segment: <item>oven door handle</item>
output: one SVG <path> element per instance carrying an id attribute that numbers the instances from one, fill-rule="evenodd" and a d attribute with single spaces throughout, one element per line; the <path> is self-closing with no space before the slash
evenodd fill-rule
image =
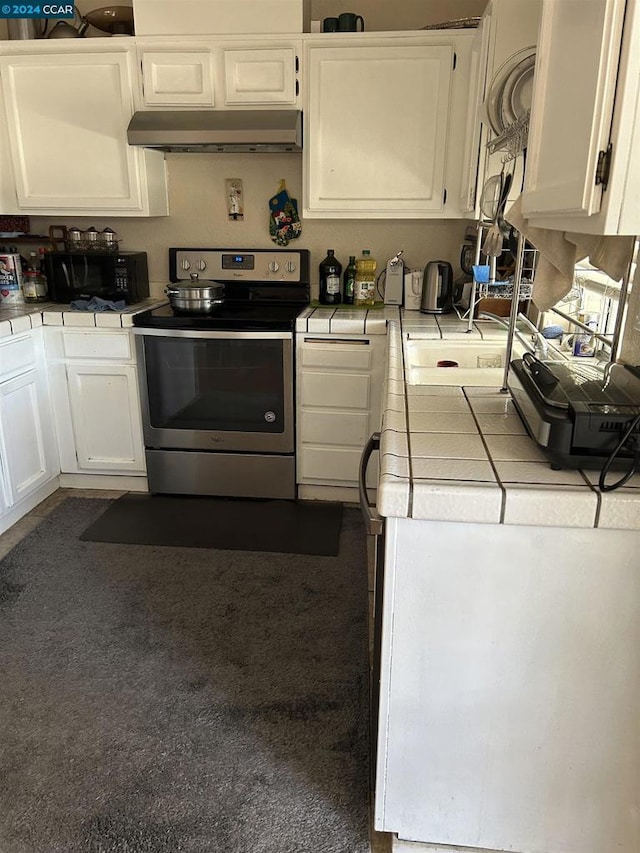
<path id="1" fill-rule="evenodd" d="M 359 484 L 360 506 L 365 524 L 367 534 L 376 536 L 382 534 L 384 527 L 384 520 L 377 512 L 374 505 L 369 500 L 366 484 L 366 476 L 369 461 L 374 452 L 379 451 L 380 447 L 380 433 L 376 432 L 371 435 L 363 451 L 360 462 L 359 479 Z"/>
<path id="2" fill-rule="evenodd" d="M 251 339 L 292 340 L 293 332 L 232 331 L 192 330 L 176 328 L 172 329 L 139 327 L 133 327 L 134 335 L 171 338 L 232 340 L 245 339 Z"/>

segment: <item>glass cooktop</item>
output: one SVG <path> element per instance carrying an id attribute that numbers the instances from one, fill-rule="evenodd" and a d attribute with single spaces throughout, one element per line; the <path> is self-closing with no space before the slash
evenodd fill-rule
<path id="1" fill-rule="evenodd" d="M 274 331 L 294 331 L 296 317 L 308 306 L 303 303 L 271 303 L 244 301 L 235 302 L 229 301 L 214 307 L 213 311 L 207 314 L 176 311 L 168 304 L 133 315 L 133 325 L 137 327 L 193 330 Z"/>

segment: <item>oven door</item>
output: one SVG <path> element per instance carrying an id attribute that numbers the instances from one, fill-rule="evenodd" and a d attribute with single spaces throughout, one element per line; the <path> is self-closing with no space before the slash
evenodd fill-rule
<path id="1" fill-rule="evenodd" d="M 294 453 L 293 360 L 293 336 L 291 332 L 233 332 L 135 328 L 145 445 L 149 448 L 272 453 Z"/>

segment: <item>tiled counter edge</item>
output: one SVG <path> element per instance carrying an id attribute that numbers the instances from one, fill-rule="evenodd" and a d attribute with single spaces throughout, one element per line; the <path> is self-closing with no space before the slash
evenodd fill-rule
<path id="1" fill-rule="evenodd" d="M 549 527 L 640 530 L 640 474 L 632 478 L 623 489 L 602 493 L 598 487 L 598 471 L 554 470 L 526 431 L 508 396 L 494 388 L 408 385 L 405 380 L 403 341 L 405 330 L 397 319 L 388 320 L 388 366 L 384 391 L 380 454 L 380 475 L 377 502 L 381 516 L 427 520 Z"/>
<path id="2" fill-rule="evenodd" d="M 0 309 L 0 338 L 22 333 L 41 326 L 61 326 L 95 328 L 127 328 L 133 326 L 133 316 L 143 311 L 166 304 L 166 299 L 150 298 L 129 306 L 121 311 L 111 311 L 95 312 L 70 310 L 68 306 L 54 303 L 43 303 L 10 308 Z"/>

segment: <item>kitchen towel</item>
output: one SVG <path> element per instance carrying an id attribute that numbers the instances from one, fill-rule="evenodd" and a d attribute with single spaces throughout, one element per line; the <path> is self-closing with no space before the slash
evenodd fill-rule
<path id="1" fill-rule="evenodd" d="M 270 224 L 269 228 L 271 238 L 277 245 L 286 246 L 290 241 L 299 237 L 302 232 L 302 225 L 300 221 L 296 199 L 291 198 L 287 189 L 285 179 L 281 179 L 278 191 L 269 201 L 270 215 Z"/>
<path id="2" fill-rule="evenodd" d="M 505 214 L 505 219 L 529 241 L 539 252 L 532 299 L 539 310 L 546 311 L 558 303 L 572 288 L 575 264 L 587 257 L 592 265 L 606 273 L 609 277 L 617 281 L 623 278 L 633 255 L 635 236 L 600 236 L 558 231 L 532 226 L 523 215 L 521 209 L 521 197 L 519 197 Z"/>
<path id="3" fill-rule="evenodd" d="M 88 300 L 82 299 L 75 300 L 70 303 L 71 309 L 75 311 L 88 311 L 93 312 L 116 311 L 121 311 L 125 309 L 126 303 L 122 300 L 112 301 L 95 296 Z"/>

